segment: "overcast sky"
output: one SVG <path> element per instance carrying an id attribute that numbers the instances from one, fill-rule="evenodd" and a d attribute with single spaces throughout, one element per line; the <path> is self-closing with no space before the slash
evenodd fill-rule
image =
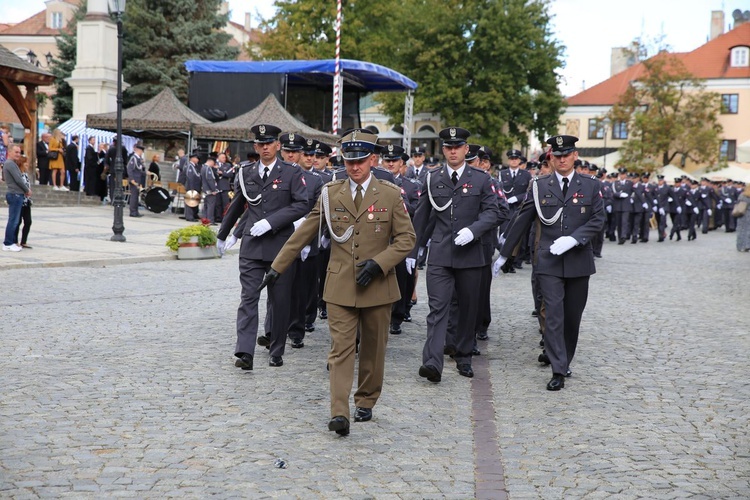
<path id="1" fill-rule="evenodd" d="M 552 0 L 551 5 L 556 37 L 567 47 L 565 56 L 566 66 L 562 72 L 563 78 L 562 92 L 567 96 L 573 95 L 602 81 L 609 77 L 611 47 L 627 46 L 635 38 L 641 36 L 646 40 L 652 40 L 663 34 L 665 43 L 669 45 L 672 51 L 685 52 L 693 50 L 706 42 L 710 33 L 711 10 L 723 10 L 725 14 L 725 28 L 733 22 L 731 14 L 735 9 L 750 10 L 750 0 L 627 0 L 623 3 L 609 0 Z M 44 9 L 44 0 L 0 0 L 0 22 L 18 22 Z M 270 0 L 229 0 L 233 20 L 243 24 L 246 11 L 254 14 L 253 25 L 257 25 L 256 13 L 263 17 L 272 16 L 274 9 Z M 342 35 L 346 37 L 346 25 Z M 328 0 L 335 9 L 333 0 Z"/>

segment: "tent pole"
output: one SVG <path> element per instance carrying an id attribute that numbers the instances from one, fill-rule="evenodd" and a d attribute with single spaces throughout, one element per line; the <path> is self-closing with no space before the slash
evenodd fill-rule
<path id="1" fill-rule="evenodd" d="M 341 102 L 343 91 L 341 83 L 341 67 L 340 54 L 341 32 L 342 6 L 342 0 L 337 0 L 336 31 L 335 54 L 335 69 L 333 87 L 332 131 L 334 135 L 338 134 L 338 130 L 341 125 Z"/>

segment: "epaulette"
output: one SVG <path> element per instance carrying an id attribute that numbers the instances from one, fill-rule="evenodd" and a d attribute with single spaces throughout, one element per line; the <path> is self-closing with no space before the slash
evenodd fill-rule
<path id="1" fill-rule="evenodd" d="M 435 172 L 439 171 L 442 167 L 442 165 L 438 165 L 432 168 L 428 168 L 428 172 Z"/>
<path id="2" fill-rule="evenodd" d="M 400 192 L 401 191 L 401 187 L 389 181 L 381 179 L 378 179 L 380 183 L 380 184 L 388 186 Z"/>
<path id="3" fill-rule="evenodd" d="M 550 178 L 551 175 L 553 175 L 551 172 L 550 174 L 546 174 L 541 176 L 536 176 L 532 179 L 535 180 L 544 180 Z"/>
<path id="4" fill-rule="evenodd" d="M 480 168 L 469 165 L 466 166 L 469 168 L 470 168 L 475 171 L 483 173 L 487 173 L 486 171 Z"/>
<path id="5" fill-rule="evenodd" d="M 348 181 L 348 178 L 343 178 L 345 179 L 338 179 L 330 181 L 324 185 L 327 187 L 328 186 L 335 186 L 335 185 L 343 183 L 343 182 Z"/>

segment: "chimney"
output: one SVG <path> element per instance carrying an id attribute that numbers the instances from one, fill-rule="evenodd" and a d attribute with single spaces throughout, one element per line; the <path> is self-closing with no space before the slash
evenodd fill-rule
<path id="1" fill-rule="evenodd" d="M 247 12 L 246 11 L 245 16 L 244 29 L 249 32 L 251 31 L 252 27 L 252 17 L 251 13 Z"/>
<path id="2" fill-rule="evenodd" d="M 222 1 L 219 7 L 219 14 L 222 15 L 226 15 L 229 11 L 229 2 L 227 1 Z"/>
<path id="3" fill-rule="evenodd" d="M 720 10 L 716 10 L 711 12 L 710 40 L 712 40 L 724 33 L 724 12 Z"/>

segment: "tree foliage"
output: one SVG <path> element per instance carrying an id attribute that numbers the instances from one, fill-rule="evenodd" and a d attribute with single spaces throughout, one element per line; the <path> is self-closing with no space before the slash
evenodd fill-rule
<path id="1" fill-rule="evenodd" d="M 85 17 L 87 11 L 85 1 L 79 5 L 67 26 L 62 30 L 60 36 L 56 37 L 56 42 L 58 54 L 56 58 L 52 60 L 50 70 L 55 76 L 55 94 L 52 98 L 53 106 L 53 120 L 59 123 L 66 121 L 72 117 L 73 111 L 73 89 L 65 80 L 71 76 L 76 64 L 77 48 L 77 23 Z"/>
<path id="2" fill-rule="evenodd" d="M 235 60 L 240 50 L 227 44 L 232 36 L 221 31 L 228 21 L 228 15 L 221 15 L 218 10 L 221 0 L 129 0 L 124 17 L 123 54 L 123 76 L 130 86 L 124 93 L 124 105 L 128 107 L 151 98 L 166 87 L 172 88 L 181 100 L 187 101 L 188 76 L 183 63 L 189 59 L 209 60 Z"/>
<path id="3" fill-rule="evenodd" d="M 562 47 L 552 39 L 547 0 L 381 0 L 377 2 L 362 0 L 350 0 L 344 3 L 341 57 L 369 61 L 397 70 L 420 84 L 415 93 L 414 112 L 427 111 L 440 113 L 445 124 L 467 127 L 476 137 L 476 141 L 494 148 L 504 148 L 516 142 L 528 144 L 530 130 L 542 135 L 556 131 L 564 101 L 557 87 L 556 70 L 562 66 Z M 335 57 L 335 2 L 321 2 L 317 0 L 276 0 L 276 16 L 262 23 L 261 53 L 265 59 L 306 59 Z M 394 124 L 403 121 L 403 95 L 399 93 L 377 95 Z"/>
<path id="4" fill-rule="evenodd" d="M 704 84 L 689 73 L 680 59 L 667 53 L 662 53 L 642 62 L 644 69 L 643 75 L 629 86 L 606 117 L 612 121 L 627 123 L 629 137 L 620 150 L 622 164 L 631 168 L 651 170 L 671 163 L 677 159 L 682 163 L 687 159 L 700 163 L 713 163 L 718 160 L 722 129 L 718 121 L 721 105 L 720 94 L 706 91 Z"/>

